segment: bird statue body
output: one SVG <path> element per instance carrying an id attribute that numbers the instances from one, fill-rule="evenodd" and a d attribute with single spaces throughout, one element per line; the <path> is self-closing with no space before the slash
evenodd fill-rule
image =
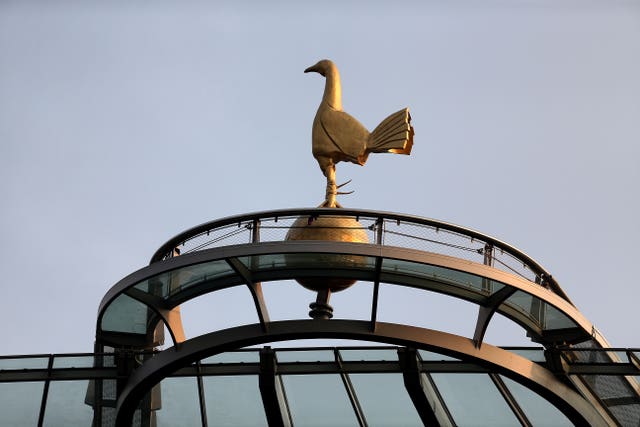
<path id="1" fill-rule="evenodd" d="M 411 119 L 408 108 L 403 109 L 389 116 L 376 127 L 373 132 L 369 132 L 358 120 L 342 110 L 342 99 L 340 78 L 338 70 L 333 62 L 325 59 L 306 69 L 305 72 L 317 72 L 326 78 L 324 93 L 313 123 L 312 132 L 312 152 L 327 180 L 327 186 L 325 200 L 321 207 L 340 207 L 336 200 L 337 188 L 335 177 L 335 164 L 344 161 L 364 165 L 370 153 L 378 153 L 387 152 L 399 154 L 410 154 L 412 148 L 414 131 L 410 123 Z"/>

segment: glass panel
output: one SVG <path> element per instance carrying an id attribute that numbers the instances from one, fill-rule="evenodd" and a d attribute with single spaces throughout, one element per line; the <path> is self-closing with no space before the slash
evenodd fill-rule
<path id="1" fill-rule="evenodd" d="M 549 330 L 558 329 L 569 328 L 573 328 L 577 326 L 569 317 L 556 308 L 550 305 L 545 303 L 546 310 L 545 317 L 544 328 Z"/>
<path id="2" fill-rule="evenodd" d="M 216 376 L 203 378 L 208 426 L 256 426 L 267 425 L 267 422 L 258 385 L 258 376 Z"/>
<path id="3" fill-rule="evenodd" d="M 39 413 L 42 401 L 42 397 L 44 382 L 12 382 L 10 383 L 0 383 L 0 425 L 5 426 L 34 426 L 38 424 Z"/>
<path id="4" fill-rule="evenodd" d="M 232 352 L 227 352 L 208 357 L 202 360 L 201 363 L 205 364 L 224 363 L 259 363 L 259 354 L 258 350 L 254 351 Z"/>
<path id="5" fill-rule="evenodd" d="M 237 258 L 246 266 L 253 271 L 260 270 L 278 269 L 283 267 L 304 269 L 325 267 L 340 268 L 348 268 L 371 269 L 375 266 L 375 259 L 370 257 L 355 255 L 304 253 L 296 253 L 292 254 L 271 254 Z"/>
<path id="6" fill-rule="evenodd" d="M 85 426 L 90 426 L 93 418 L 93 408 L 85 403 L 89 381 L 87 380 L 79 381 L 52 381 L 49 386 L 44 421 L 44 427 Z"/>
<path id="7" fill-rule="evenodd" d="M 352 374 L 349 375 L 359 402 L 369 426 L 424 426 L 405 388 L 402 374 Z"/>
<path id="8" fill-rule="evenodd" d="M 396 349 L 373 349 L 369 348 L 367 349 L 348 349 L 340 350 L 340 354 L 344 362 L 345 361 L 398 361 L 398 354 Z"/>
<path id="9" fill-rule="evenodd" d="M 122 293 L 109 305 L 104 313 L 101 324 L 103 330 L 108 331 L 113 331 L 129 333 L 146 334 L 147 330 L 148 313 L 148 309 L 146 305 Z"/>
<path id="10" fill-rule="evenodd" d="M 572 426 L 574 425 L 565 415 L 549 402 L 537 394 L 518 383 L 506 377 L 501 377 L 515 399 L 524 412 L 531 424 L 535 426 L 546 427 L 553 427 Z"/>
<path id="11" fill-rule="evenodd" d="M 293 362 L 334 362 L 335 360 L 334 352 L 330 350 L 303 350 L 299 351 L 293 350 L 276 350 L 277 361 L 282 363 Z"/>
<path id="12" fill-rule="evenodd" d="M 144 292 L 165 298 L 178 292 L 203 282 L 218 279 L 222 277 L 236 274 L 225 260 L 216 260 L 209 262 L 183 267 L 173 271 L 160 274 L 137 284 L 135 288 Z"/>
<path id="13" fill-rule="evenodd" d="M 384 259 L 382 265 L 382 272 L 408 275 L 446 283 L 483 293 L 488 295 L 504 287 L 502 283 L 487 279 L 468 273 L 431 265 L 401 260 L 391 259 Z M 425 282 L 425 287 L 429 289 L 429 284 Z"/>
<path id="14" fill-rule="evenodd" d="M 197 382 L 195 377 L 176 377 L 172 378 L 166 378 L 160 383 L 161 397 L 161 408 L 156 411 L 157 421 L 157 427 L 192 426 L 196 426 L 201 425 L 201 418 Z"/>
<path id="15" fill-rule="evenodd" d="M 519 422 L 489 376 L 485 374 L 430 374 L 454 420 L 460 426 L 510 426 L 518 426 Z"/>
<path id="16" fill-rule="evenodd" d="M 237 259 L 248 268 L 253 271 L 261 270 L 265 270 L 285 267 L 287 265 L 284 254 L 265 254 L 267 255 L 262 255 L 239 257 Z"/>
<path id="17" fill-rule="evenodd" d="M 544 354 L 544 348 L 516 348 L 502 347 L 506 350 L 526 358 L 534 362 L 546 362 Z"/>
<path id="18" fill-rule="evenodd" d="M 92 356 L 54 356 L 53 367 L 54 369 L 63 368 L 90 368 L 98 365 L 98 360 Z"/>
<path id="19" fill-rule="evenodd" d="M 309 426 L 358 426 L 358 422 L 340 376 L 336 374 L 329 375 L 290 375 L 282 376 L 293 422 L 296 427 Z"/>
<path id="20" fill-rule="evenodd" d="M 422 360 L 425 361 L 458 361 L 460 360 L 449 356 L 433 352 L 425 351 L 427 350 L 418 350 L 419 355 Z"/>
<path id="21" fill-rule="evenodd" d="M 46 369 L 48 365 L 48 357 L 11 357 L 9 358 L 0 358 L 0 370 L 37 369 Z"/>
<path id="22" fill-rule="evenodd" d="M 522 291 L 518 291 L 506 300 L 505 304 L 515 308 L 546 330 L 555 329 L 576 327 L 572 320 L 556 308 L 533 296 Z"/>

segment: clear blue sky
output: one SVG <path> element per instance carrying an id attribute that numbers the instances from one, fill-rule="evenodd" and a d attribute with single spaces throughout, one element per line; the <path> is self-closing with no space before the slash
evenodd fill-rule
<path id="1" fill-rule="evenodd" d="M 635 267 L 640 253 L 640 203 L 638 199 L 640 143 L 640 2 L 608 0 L 488 1 L 342 2 L 195 2 L 3 1 L 0 5 L 0 282 L 1 354 L 91 351 L 97 307 L 104 293 L 123 276 L 143 266 L 161 243 L 184 229 L 215 218 L 252 211 L 319 205 L 324 195 L 324 178 L 310 152 L 310 127 L 322 92 L 323 78 L 301 72 L 321 58 L 333 58 L 342 73 L 344 108 L 371 129 L 389 113 L 409 105 L 417 132 L 412 156 L 372 156 L 366 166 L 339 165 L 338 182 L 351 178 L 355 193 L 340 200 L 347 207 L 397 211 L 444 220 L 480 230 L 521 248 L 550 271 L 582 311 L 615 346 L 640 346 L 637 318 L 640 291 Z M 194 331 L 234 311 L 211 300 L 213 306 L 197 306 L 186 325 Z M 518 328 L 490 330 L 490 342 L 510 345 Z M 442 298 L 420 300 L 426 312 L 436 310 Z"/>

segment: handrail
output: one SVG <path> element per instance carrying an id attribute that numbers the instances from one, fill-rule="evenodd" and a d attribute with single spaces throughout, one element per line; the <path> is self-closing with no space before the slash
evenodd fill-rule
<path id="1" fill-rule="evenodd" d="M 186 245 L 196 239 L 211 236 L 209 240 L 188 249 L 191 252 L 218 246 L 224 246 L 238 242 L 225 243 L 225 240 L 247 233 L 247 243 L 256 242 L 259 234 L 255 228 L 259 227 L 263 230 L 271 228 L 289 229 L 284 220 L 293 220 L 300 216 L 313 218 L 324 217 L 352 217 L 358 220 L 372 220 L 368 230 L 382 232 L 382 239 L 374 239 L 379 243 L 384 245 L 385 237 L 398 238 L 417 243 L 439 245 L 450 250 L 459 250 L 480 255 L 480 262 L 514 273 L 549 289 L 573 305 L 569 298 L 549 272 L 533 259 L 518 249 L 504 242 L 480 232 L 464 227 L 438 220 L 403 214 L 371 210 L 336 208 L 294 208 L 257 212 L 232 216 L 207 222 L 191 228 L 175 236 L 162 245 L 151 258 L 150 264 L 172 257 L 176 248 Z M 468 247 L 450 243 L 441 237 L 443 232 L 449 237 L 463 237 L 479 247 Z M 399 227 L 422 227 L 417 234 L 415 228 L 406 232 L 388 230 L 394 222 Z M 505 262 L 499 258 L 498 253 L 508 256 Z M 532 273 L 533 278 L 523 274 L 528 270 Z M 274 240 L 285 240 L 284 235 Z M 216 232 L 224 234 L 214 236 Z M 376 230 L 380 223 L 382 227 Z M 266 223 L 273 224 L 267 227 Z"/>

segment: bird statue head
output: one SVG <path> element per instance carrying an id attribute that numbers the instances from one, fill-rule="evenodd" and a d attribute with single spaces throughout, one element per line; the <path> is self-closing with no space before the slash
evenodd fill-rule
<path id="1" fill-rule="evenodd" d="M 319 61 L 314 65 L 304 70 L 305 73 L 316 72 L 326 77 L 330 70 L 335 70 L 337 69 L 335 65 L 332 61 L 327 59 L 324 59 Z"/>

